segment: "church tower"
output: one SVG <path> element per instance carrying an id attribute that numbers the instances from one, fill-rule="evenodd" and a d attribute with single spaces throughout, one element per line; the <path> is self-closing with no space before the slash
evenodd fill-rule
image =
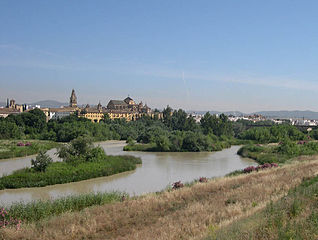
<path id="1" fill-rule="evenodd" d="M 70 107 L 77 107 L 77 96 L 76 98 L 75 90 L 73 89 L 71 94 L 70 101 Z"/>

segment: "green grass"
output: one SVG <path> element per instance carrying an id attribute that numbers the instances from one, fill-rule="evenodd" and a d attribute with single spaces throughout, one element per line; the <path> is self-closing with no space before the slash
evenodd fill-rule
<path id="1" fill-rule="evenodd" d="M 60 144 L 51 141 L 33 140 L 0 140 L 0 159 L 14 158 L 18 157 L 22 157 L 36 154 L 43 150 L 44 151 L 46 151 L 50 149 L 58 147 Z M 32 146 L 18 146 L 16 145 L 20 142 L 25 143 L 30 141 L 31 145 Z"/>
<path id="2" fill-rule="evenodd" d="M 34 222 L 53 216 L 59 215 L 63 213 L 68 212 L 80 211 L 83 209 L 91 206 L 107 204 L 108 203 L 117 202 L 122 200 L 128 198 L 128 194 L 117 192 L 113 192 L 109 193 L 94 193 L 78 195 L 70 196 L 54 200 L 43 201 L 41 200 L 28 203 L 14 203 L 11 207 L 7 209 L 8 214 L 5 219 L 15 219 L 22 220 L 23 223 L 30 222 Z"/>
<path id="3" fill-rule="evenodd" d="M 238 220 L 225 227 L 215 228 L 211 230 L 205 240 L 232 240 L 230 239 L 240 240 L 247 239 L 252 240 L 256 239 L 301 240 L 314 240 L 318 239 L 318 206 L 317 202 L 318 198 L 318 176 L 305 180 L 297 187 L 291 190 L 287 195 L 277 202 L 268 204 L 266 208 L 249 217 Z"/>
<path id="4" fill-rule="evenodd" d="M 49 185 L 60 184 L 79 181 L 98 177 L 107 176 L 135 169 L 137 164 L 141 164 L 141 159 L 131 156 L 106 156 L 106 158 L 102 160 L 90 162 L 82 162 L 75 165 L 71 163 L 61 162 L 55 162 L 50 164 L 47 168 L 45 172 L 38 172 L 31 168 L 27 168 L 17 171 L 10 175 L 0 178 L 0 189 L 34 187 L 41 187 Z"/>

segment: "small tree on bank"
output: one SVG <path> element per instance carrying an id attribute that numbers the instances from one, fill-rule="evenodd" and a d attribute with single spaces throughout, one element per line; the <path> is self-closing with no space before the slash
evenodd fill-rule
<path id="1" fill-rule="evenodd" d="M 45 171 L 49 164 L 53 162 L 52 158 L 48 155 L 47 155 L 45 151 L 42 151 L 37 155 L 35 160 L 33 159 L 31 160 L 31 164 L 32 168 L 36 171 L 45 172 Z"/>
<path id="2" fill-rule="evenodd" d="M 105 159 L 106 155 L 104 150 L 100 147 L 94 147 L 92 139 L 87 136 L 81 136 L 71 141 L 70 143 L 59 148 L 58 153 L 58 157 L 63 159 L 64 162 L 75 163 L 86 161 L 96 161 Z"/>

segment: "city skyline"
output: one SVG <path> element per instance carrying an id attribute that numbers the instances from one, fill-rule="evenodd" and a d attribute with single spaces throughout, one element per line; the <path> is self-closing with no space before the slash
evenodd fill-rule
<path id="1" fill-rule="evenodd" d="M 97 104 L 100 100 L 104 106 L 109 99 L 125 98 L 129 95 L 136 100 L 142 100 L 153 108 L 163 108 L 168 105 L 176 109 L 232 111 L 252 112 L 266 110 L 307 110 L 318 111 L 318 107 L 315 103 L 318 86 L 317 76 L 318 48 L 316 43 L 318 39 L 318 31 L 314 24 L 318 19 L 315 10 L 318 6 L 315 1 L 271 1 L 262 2 L 248 1 L 235 2 L 205 1 L 196 2 L 166 1 L 159 3 L 155 1 L 95 1 L 94 4 L 83 1 L 56 1 L 52 2 L 32 1 L 22 2 L 0 1 L 0 25 L 3 30 L 0 36 L 0 102 L 13 98 L 20 103 L 28 103 L 44 100 L 55 100 L 66 103 L 72 87 L 77 91 L 79 104 Z"/>

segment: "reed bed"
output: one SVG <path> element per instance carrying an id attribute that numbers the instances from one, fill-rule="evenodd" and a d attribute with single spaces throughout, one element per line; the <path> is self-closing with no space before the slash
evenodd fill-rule
<path id="1" fill-rule="evenodd" d="M 128 194 L 117 192 L 113 192 L 109 193 L 94 193 L 78 195 L 74 195 L 61 198 L 53 200 L 43 201 L 35 201 L 28 203 L 19 202 L 12 205 L 7 210 L 7 219 L 16 219 L 20 220 L 24 223 L 27 223 L 39 221 L 39 220 L 59 215 L 63 213 L 68 212 L 80 211 L 85 208 L 98 205 L 103 205 L 107 203 L 111 203 L 120 201 L 128 198 Z"/>

